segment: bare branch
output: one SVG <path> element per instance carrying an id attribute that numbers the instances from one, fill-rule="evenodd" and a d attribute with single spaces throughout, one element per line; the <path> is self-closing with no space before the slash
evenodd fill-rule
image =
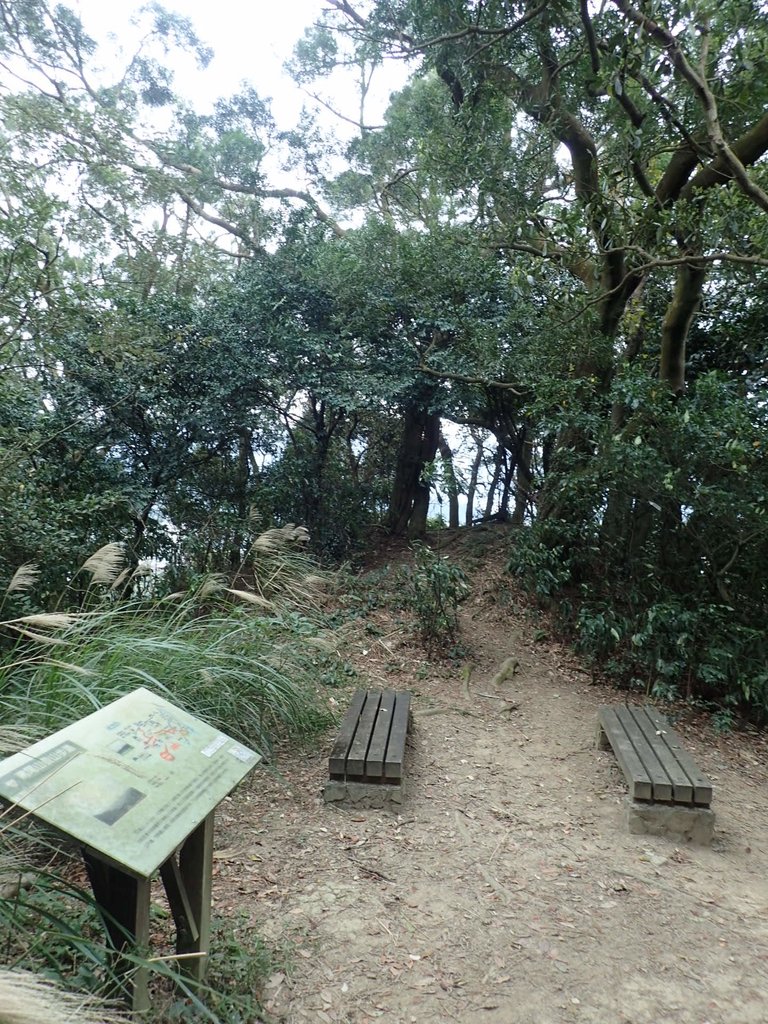
<path id="1" fill-rule="evenodd" d="M 494 40 L 503 38 L 513 34 L 529 22 L 534 20 L 548 8 L 550 0 L 545 0 L 540 5 L 532 9 L 508 26 L 497 28 L 482 28 L 476 25 L 469 25 L 457 31 L 441 35 L 419 42 L 414 42 L 410 53 L 421 52 L 447 42 L 451 42 L 470 37 L 489 37 Z"/>
<path id="2" fill-rule="evenodd" d="M 195 214 L 213 225 L 221 228 L 241 240 L 251 250 L 258 250 L 262 247 L 257 245 L 249 234 L 235 224 L 205 210 L 204 206 L 196 200 L 182 188 L 177 185 L 175 190 L 179 196 Z"/>
<path id="3" fill-rule="evenodd" d="M 524 398 L 526 394 L 518 385 L 503 381 L 496 381 L 481 377 L 475 377 L 463 374 L 441 370 L 429 366 L 422 361 L 417 368 L 420 372 L 436 378 L 470 384 L 486 388 L 507 391 Z"/>
<path id="4" fill-rule="evenodd" d="M 367 125 L 362 122 L 362 119 L 357 120 L 343 114 L 317 94 L 302 87 L 302 91 L 313 100 L 327 110 L 337 118 L 358 128 L 363 132 L 372 131 L 381 131 L 386 125 Z"/>
<path id="5" fill-rule="evenodd" d="M 588 0 L 580 0 L 580 16 L 587 40 L 590 56 L 591 66 L 593 74 L 597 74 L 600 69 L 600 59 L 592 21 L 589 10 Z"/>

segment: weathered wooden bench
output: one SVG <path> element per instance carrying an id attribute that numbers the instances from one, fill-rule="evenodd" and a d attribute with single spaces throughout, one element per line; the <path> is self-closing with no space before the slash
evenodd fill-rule
<path id="1" fill-rule="evenodd" d="M 630 832 L 672 836 L 704 844 L 711 842 L 714 828 L 714 814 L 710 808 L 713 796 L 712 783 L 697 767 L 665 717 L 649 706 L 635 707 L 616 705 L 600 707 L 598 714 L 598 746 L 602 749 L 612 748 L 629 786 L 628 819 Z"/>
<path id="2" fill-rule="evenodd" d="M 410 693 L 390 690 L 357 690 L 342 721 L 329 760 L 329 780 L 325 787 L 324 795 L 327 802 L 348 800 L 359 805 L 381 806 L 402 801 L 406 739 L 410 722 Z"/>

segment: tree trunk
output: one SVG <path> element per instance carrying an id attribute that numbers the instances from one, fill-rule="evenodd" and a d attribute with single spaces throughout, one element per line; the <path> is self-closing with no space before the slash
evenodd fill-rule
<path id="1" fill-rule="evenodd" d="M 438 413 L 432 413 L 423 405 L 411 405 L 405 410 L 387 522 L 388 529 L 394 536 L 420 536 L 425 532 L 429 502 L 430 484 L 423 479 L 424 467 L 433 461 L 437 452 L 440 429 L 440 417 Z"/>
<path id="2" fill-rule="evenodd" d="M 663 323 L 661 345 L 660 370 L 660 379 L 668 384 L 674 395 L 683 395 L 685 388 L 685 363 L 686 343 L 691 323 L 700 303 L 703 284 L 707 273 L 705 265 L 692 261 L 679 267 L 674 295 L 668 307 Z"/>
<path id="3" fill-rule="evenodd" d="M 492 514 L 494 502 L 501 474 L 501 471 L 505 461 L 505 449 L 499 441 L 494 456 L 494 469 L 487 496 L 486 501 L 484 516 L 486 520 L 490 518 Z"/>
<path id="4" fill-rule="evenodd" d="M 610 559 L 619 563 L 623 562 L 626 556 L 626 546 L 628 542 L 632 517 L 633 497 L 622 490 L 612 487 L 608 493 L 607 502 L 600 529 L 600 540 L 610 552 Z"/>
<path id="5" fill-rule="evenodd" d="M 509 513 L 509 504 L 516 467 L 517 460 L 513 458 L 507 463 L 505 459 L 505 467 L 502 494 L 499 509 L 497 515 L 498 521 L 502 522 L 507 520 Z"/>
<path id="6" fill-rule="evenodd" d="M 240 427 L 238 431 L 238 448 L 236 466 L 233 482 L 234 488 L 234 503 L 236 507 L 238 525 L 235 529 L 230 546 L 229 559 L 231 569 L 235 571 L 240 567 L 244 540 L 243 525 L 246 519 L 248 511 L 248 487 L 250 478 L 252 446 L 252 436 L 250 430 L 245 427 Z"/>
<path id="7" fill-rule="evenodd" d="M 654 523 L 654 508 L 648 500 L 636 499 L 631 514 L 631 531 L 628 544 L 628 552 L 627 561 L 631 573 L 634 567 L 640 568 L 639 562 Z"/>
<path id="8" fill-rule="evenodd" d="M 438 439 L 438 449 L 444 464 L 444 478 L 449 504 L 449 528 L 458 528 L 459 522 L 458 485 L 454 469 L 453 453 L 441 430 Z"/>
<path id="9" fill-rule="evenodd" d="M 473 521 L 474 507 L 474 501 L 477 490 L 479 471 L 483 459 L 484 449 L 483 439 L 474 431 L 472 431 L 472 436 L 476 446 L 475 456 L 472 463 L 466 497 L 467 503 L 465 517 L 465 524 L 470 527 Z"/>
<path id="10" fill-rule="evenodd" d="M 530 425 L 525 424 L 519 434 L 516 456 L 516 494 L 515 507 L 512 517 L 512 525 L 523 526 L 525 514 L 530 498 L 533 479 L 532 465 L 533 455 L 533 434 Z"/>

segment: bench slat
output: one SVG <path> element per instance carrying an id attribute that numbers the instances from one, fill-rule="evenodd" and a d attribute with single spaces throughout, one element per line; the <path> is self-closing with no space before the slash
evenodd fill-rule
<path id="1" fill-rule="evenodd" d="M 653 747 L 654 752 L 662 765 L 672 784 L 672 798 L 675 803 L 693 804 L 693 784 L 675 754 L 667 745 L 665 739 L 666 727 L 662 730 L 650 715 L 647 708 L 633 709 L 633 715 L 638 726 L 648 741 Z"/>
<path id="2" fill-rule="evenodd" d="M 385 690 L 382 694 L 366 759 L 365 771 L 366 777 L 383 777 L 384 769 L 392 724 L 396 698 L 395 692 L 391 690 Z"/>
<path id="3" fill-rule="evenodd" d="M 659 733 L 665 744 L 673 754 L 691 781 L 693 788 L 693 800 L 694 804 L 707 807 L 712 803 L 713 789 L 711 781 L 700 771 L 691 757 L 682 746 L 682 742 L 679 736 L 671 727 L 666 719 L 653 709 L 647 708 L 647 715 Z"/>
<path id="4" fill-rule="evenodd" d="M 331 778 L 345 778 L 347 755 L 356 733 L 362 709 L 365 702 L 366 694 L 364 690 L 358 690 L 354 694 L 347 711 L 342 721 L 339 733 L 329 758 L 329 774 Z"/>
<path id="5" fill-rule="evenodd" d="M 616 709 L 616 713 L 639 757 L 652 784 L 652 799 L 669 803 L 672 799 L 672 784 L 653 748 L 641 730 L 631 709 L 625 706 L 621 706 Z"/>
<path id="6" fill-rule="evenodd" d="M 403 761 L 409 720 L 410 700 L 410 692 L 404 692 L 396 694 L 396 699 L 388 745 L 384 773 L 385 778 L 396 779 L 402 778 Z"/>
<path id="7" fill-rule="evenodd" d="M 636 751 L 614 709 L 609 707 L 601 707 L 598 712 L 600 724 L 608 739 L 630 787 L 630 794 L 634 799 L 643 800 L 650 800 L 652 796 L 652 783 Z"/>
<path id="8" fill-rule="evenodd" d="M 346 772 L 348 776 L 365 776 L 365 765 L 373 729 L 380 704 L 381 692 L 366 692 L 364 705 L 360 714 L 358 726 L 347 756 Z"/>

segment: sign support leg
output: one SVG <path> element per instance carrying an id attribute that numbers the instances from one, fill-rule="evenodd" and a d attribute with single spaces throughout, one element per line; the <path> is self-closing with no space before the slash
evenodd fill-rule
<path id="1" fill-rule="evenodd" d="M 108 864 L 83 850 L 83 857 L 97 904 L 110 942 L 116 952 L 113 961 L 114 970 L 134 1012 L 140 1012 L 150 1009 L 147 967 L 130 964 L 121 954 L 129 951 L 146 956 L 149 946 L 149 920 L 151 883 L 149 879 L 134 877 Z"/>
<path id="2" fill-rule="evenodd" d="M 188 953 L 198 953 L 202 955 L 180 960 L 180 967 L 196 980 L 203 981 L 206 975 L 210 945 L 214 814 L 212 810 L 189 836 L 180 849 L 178 871 L 192 917 L 193 928 L 177 929 L 177 952 L 181 954 Z"/>

